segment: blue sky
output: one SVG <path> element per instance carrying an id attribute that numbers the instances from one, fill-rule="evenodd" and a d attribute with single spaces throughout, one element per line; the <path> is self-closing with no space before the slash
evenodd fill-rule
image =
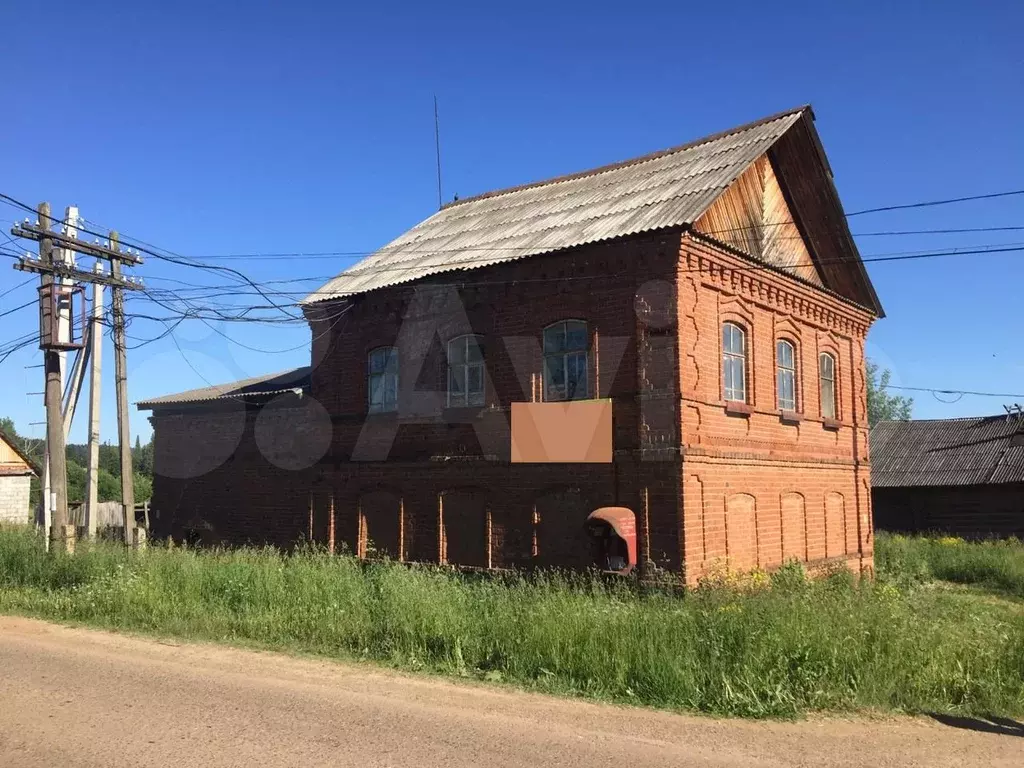
<path id="1" fill-rule="evenodd" d="M 485 4 L 373 4 L 352 9 L 328 2 L 230 3 L 12 3 L 5 6 L 3 33 L 8 95 L 0 128 L 0 191 L 32 203 L 49 199 L 57 211 L 74 202 L 88 220 L 183 255 L 373 250 L 436 209 L 432 98 L 440 98 L 445 199 L 623 160 L 810 101 L 847 210 L 1024 188 L 1024 51 L 1019 40 L 1024 8 L 1019 2 L 964 4 L 949 2 L 766 5 L 761 3 L 562 5 L 520 3 L 494 11 Z M 868 265 L 888 315 L 871 333 L 868 352 L 904 385 L 1016 393 L 1024 390 L 1022 252 Z M 131 400 L 304 364 L 308 359 L 308 330 L 301 326 L 206 325 L 190 321 L 169 337 L 129 353 Z M 898 229 L 1024 226 L 1024 196 L 850 219 L 855 234 Z M 41 379 L 38 350 L 29 348 L 0 363 L 0 413 L 12 415 L 22 432 L 41 435 Z M 295 285 L 298 296 L 353 261 L 352 257 L 221 260 L 259 280 L 311 278 Z M 857 238 L 863 255 L 1024 241 L 1024 231 Z M 969 397 L 947 404 L 926 393 L 916 397 L 915 417 L 934 418 L 1000 412 L 1003 400 Z M 139 272 L 152 288 L 174 288 L 170 280 L 224 285 L 225 278 L 151 260 Z M 0 318 L 0 344 L 35 328 L 34 309 Z M 113 441 L 112 349 L 107 342 L 103 432 Z M 0 297 L 0 314 L 34 298 L 33 283 Z M 128 332 L 140 339 L 158 335 L 163 326 L 137 319 Z M 0 294 L 26 278 L 0 263 Z M 2 231 L 22 214 L 0 203 Z M 150 434 L 144 415 L 133 412 L 133 433 Z M 138 313 L 164 314 L 142 300 L 129 305 Z M 80 417 L 71 439 L 84 439 Z"/>

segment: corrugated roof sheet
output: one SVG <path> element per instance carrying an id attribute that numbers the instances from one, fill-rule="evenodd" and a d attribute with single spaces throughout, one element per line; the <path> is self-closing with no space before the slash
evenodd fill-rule
<path id="1" fill-rule="evenodd" d="M 137 407 L 141 410 L 164 406 L 200 403 L 225 399 L 273 395 L 299 389 L 308 391 L 310 384 L 310 366 L 304 366 L 299 368 L 245 379 L 229 383 L 191 390 L 138 402 Z"/>
<path id="2" fill-rule="evenodd" d="M 308 303 L 366 292 L 450 271 L 472 269 L 608 239 L 693 223 L 744 170 L 800 119 L 808 107 L 803 107 L 656 154 L 581 173 L 467 199 L 447 206 L 378 251 L 354 265 L 303 300 Z"/>
<path id="3" fill-rule="evenodd" d="M 1001 415 L 988 417 L 879 423 L 873 429 L 870 436 L 871 474 L 873 487 L 950 486 L 1024 482 L 1024 420 Z"/>

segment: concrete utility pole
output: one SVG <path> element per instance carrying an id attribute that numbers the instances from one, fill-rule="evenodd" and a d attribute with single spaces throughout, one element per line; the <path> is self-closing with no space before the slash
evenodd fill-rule
<path id="1" fill-rule="evenodd" d="M 98 479 L 99 457 L 101 390 L 103 287 L 100 283 L 92 283 L 92 303 L 89 328 L 90 332 L 89 340 L 91 364 L 90 371 L 88 450 L 86 484 L 85 525 L 88 537 L 93 539 L 96 535 L 98 514 Z M 103 274 L 102 264 L 97 262 L 93 271 L 98 274 Z"/>
<path id="2" fill-rule="evenodd" d="M 44 348 L 44 368 L 46 377 L 45 396 L 48 464 L 50 476 L 50 505 L 52 517 L 51 525 L 47 533 L 52 545 L 64 549 L 67 520 L 66 451 L 64 435 L 62 378 L 60 353 L 54 348 Z M 42 304 L 41 312 L 44 325 L 59 325 L 59 318 L 52 315 L 58 304 L 54 299 L 56 282 L 52 271 L 42 273 L 40 296 Z M 44 234 L 39 240 L 39 260 L 43 265 L 53 269 L 53 244 L 51 239 L 45 235 L 50 229 L 50 207 L 48 203 L 41 203 L 38 208 L 39 225 Z"/>
<path id="3" fill-rule="evenodd" d="M 75 341 L 74 326 L 69 312 L 67 326 L 62 328 L 60 318 L 66 306 L 69 310 L 83 293 L 82 288 L 64 284 L 60 279 L 110 286 L 115 290 L 114 304 L 117 350 L 117 383 L 119 434 L 121 445 L 122 482 L 126 542 L 131 544 L 135 538 L 144 539 L 144 535 L 134 531 L 134 504 L 131 465 L 131 448 L 128 430 L 123 290 L 142 290 L 142 283 L 121 277 L 121 263 L 142 264 L 141 258 L 118 249 L 116 233 L 111 233 L 111 247 L 81 242 L 67 232 L 55 233 L 50 230 L 50 207 L 45 202 L 39 206 L 39 223 L 13 226 L 11 234 L 39 242 L 39 259 L 27 256 L 14 265 L 16 269 L 41 274 L 40 303 L 40 346 L 44 353 L 44 368 L 46 372 L 47 441 L 50 480 L 49 505 L 52 509 L 52 523 L 48 529 L 49 538 L 58 542 L 62 549 L 73 550 L 74 529 L 67 526 L 66 461 L 65 435 L 84 373 L 84 365 L 91 348 L 101 342 L 99 311 L 94 306 L 92 327 L 88 346 Z M 78 365 L 80 377 L 69 389 L 67 413 L 62 406 L 60 353 L 69 349 L 81 350 Z M 107 277 L 100 268 L 90 272 L 78 270 L 73 263 L 53 258 L 57 247 L 111 261 L 111 275 Z M 91 398 L 99 398 L 98 367 L 93 376 Z M 98 465 L 98 443 L 95 449 L 97 457 L 93 464 Z M 98 419 L 98 401 L 94 411 Z M 90 425 L 90 438 L 95 429 Z M 86 325 L 83 311 L 82 326 Z"/>
<path id="4" fill-rule="evenodd" d="M 134 492 L 127 387 L 125 334 L 124 295 L 123 289 L 115 287 L 112 290 L 112 304 L 115 358 L 116 399 L 119 445 L 120 449 L 121 483 L 125 542 L 128 547 L 133 546 L 132 533 L 135 527 L 134 510 Z M 109 240 L 111 250 L 118 251 L 118 232 L 110 231 Z M 120 262 L 114 258 L 112 262 L 112 275 L 116 280 L 121 278 Z"/>

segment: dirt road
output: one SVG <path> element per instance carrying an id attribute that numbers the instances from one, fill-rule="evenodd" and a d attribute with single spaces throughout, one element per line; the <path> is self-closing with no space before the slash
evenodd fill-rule
<path id="1" fill-rule="evenodd" d="M 0 616 L 0 766 L 27 768 L 42 766 L 113 768 L 124 766 L 270 766 L 418 766 L 585 766 L 589 768 L 635 766 L 900 766 L 1017 766 L 1024 764 L 1024 738 L 949 727 L 930 720 L 815 720 L 791 724 L 715 720 L 564 700 L 473 684 L 461 685 L 435 679 L 408 677 L 368 668 L 201 645 L 177 645 Z"/>

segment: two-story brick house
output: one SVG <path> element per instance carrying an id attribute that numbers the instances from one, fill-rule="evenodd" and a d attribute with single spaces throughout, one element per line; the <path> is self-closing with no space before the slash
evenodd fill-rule
<path id="1" fill-rule="evenodd" d="M 809 108 L 800 108 L 662 152 L 582 173 L 456 201 L 313 293 L 302 303 L 312 334 L 311 367 L 147 401 L 155 431 L 154 533 L 226 542 L 292 543 L 306 537 L 365 555 L 371 547 L 397 558 L 497 568 L 548 564 L 575 567 L 593 562 L 583 521 L 598 506 L 626 506 L 635 516 L 640 560 L 681 574 L 691 583 L 719 563 L 742 569 L 776 566 L 792 557 L 808 563 L 845 562 L 858 571 L 872 566 L 864 340 L 881 309 L 851 236 Z M 514 404 L 598 399 L 611 407 L 611 462 L 521 463 L 512 462 L 510 412 Z"/>

